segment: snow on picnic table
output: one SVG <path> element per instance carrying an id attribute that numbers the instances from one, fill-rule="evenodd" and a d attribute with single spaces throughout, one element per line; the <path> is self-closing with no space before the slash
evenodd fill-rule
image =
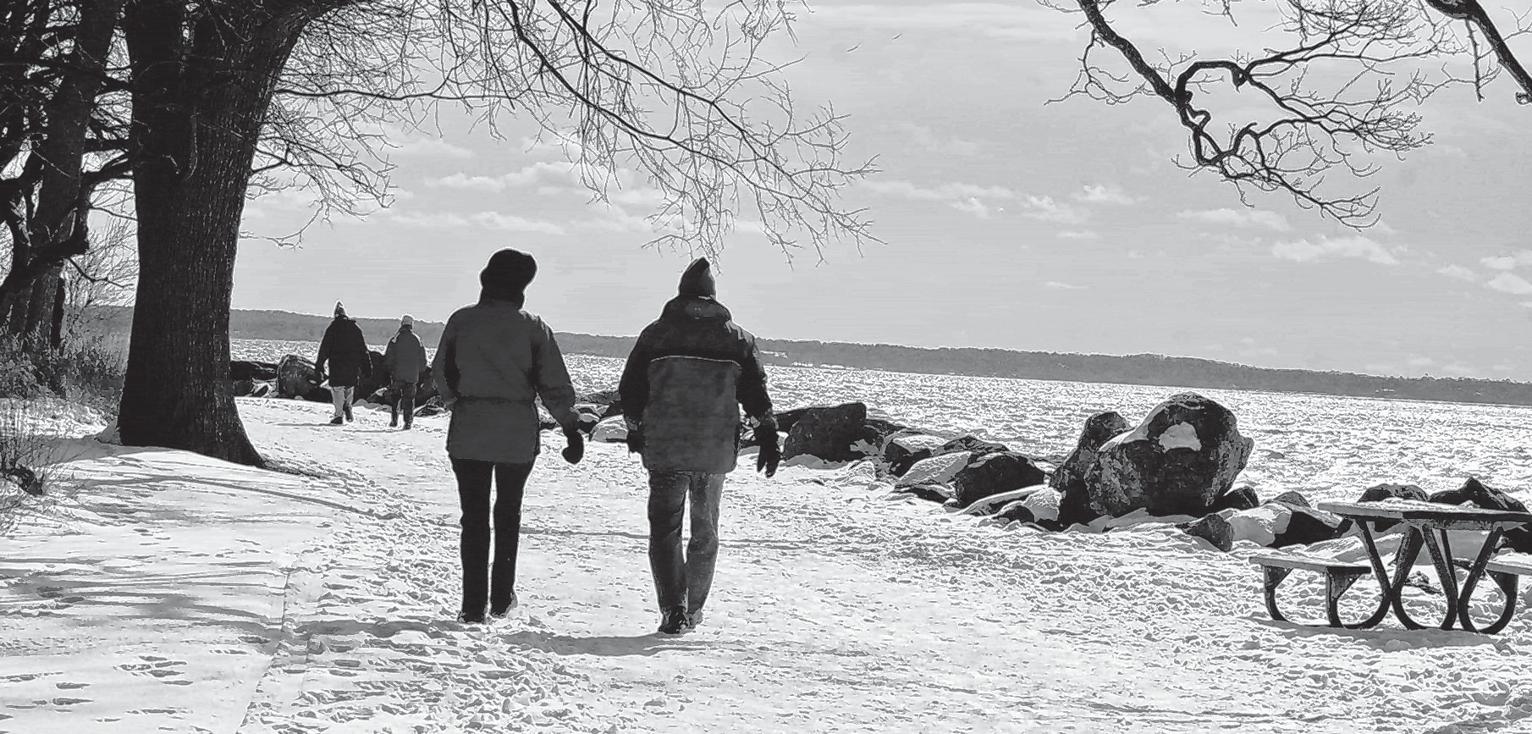
<path id="1" fill-rule="evenodd" d="M 704 625 L 685 637 L 660 637 L 647 563 L 643 473 L 621 446 L 592 445 L 583 464 L 569 468 L 551 451 L 540 460 L 527 491 L 519 572 L 520 614 L 482 628 L 458 625 L 457 499 L 442 447 L 446 417 L 420 419 L 411 433 L 389 430 L 386 412 L 363 407 L 355 424 L 331 428 L 326 405 L 242 399 L 239 408 L 259 448 L 279 465 L 323 478 L 240 468 L 180 452 L 109 447 L 78 440 L 70 473 L 88 479 L 60 522 L 28 525 L 0 544 L 0 730 L 17 732 L 152 731 L 1082 731 L 1439 732 L 1510 730 L 1532 725 L 1527 655 L 1532 652 L 1532 612 L 1523 612 L 1501 636 L 1385 628 L 1361 632 L 1272 623 L 1261 607 L 1259 573 L 1238 554 L 1219 554 L 1169 527 L 1058 535 L 986 524 L 917 500 L 895 500 L 863 470 L 786 468 L 771 482 L 747 472 L 744 460 L 726 488 L 718 576 Z"/>

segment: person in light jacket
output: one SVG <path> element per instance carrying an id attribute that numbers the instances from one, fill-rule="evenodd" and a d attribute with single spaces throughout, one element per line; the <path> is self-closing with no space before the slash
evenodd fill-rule
<path id="1" fill-rule="evenodd" d="M 403 427 L 406 431 L 412 428 L 416 392 L 420 374 L 427 366 L 427 355 L 419 339 L 413 332 L 413 317 L 407 314 L 402 316 L 399 330 L 390 340 L 384 353 L 384 365 L 390 377 L 390 400 L 391 418 L 390 427 L 398 427 L 401 408 L 403 413 Z"/>
<path id="2" fill-rule="evenodd" d="M 342 303 L 337 302 L 334 312 L 334 318 L 324 334 L 316 360 L 316 371 L 321 381 L 325 380 L 328 366 L 328 378 L 334 406 L 334 415 L 330 424 L 337 425 L 353 420 L 352 405 L 355 397 L 354 393 L 363 373 L 371 368 L 371 358 L 364 336 L 356 322 L 347 316 Z"/>
<path id="3" fill-rule="evenodd" d="M 484 622 L 486 602 L 492 616 L 502 616 L 517 605 L 515 575 L 523 493 L 540 448 L 540 422 L 535 400 L 539 398 L 567 437 L 564 459 L 577 464 L 585 450 L 573 406 L 576 395 L 552 330 L 537 316 L 524 310 L 524 291 L 536 274 L 536 262 L 530 255 L 511 249 L 497 251 L 480 274 L 481 296 L 476 304 L 459 309 L 448 319 L 432 364 L 435 383 L 451 416 L 446 445 L 456 479 L 461 505 L 461 547 L 463 600 L 458 620 L 468 623 Z M 491 478 L 497 492 L 491 513 Z M 494 524 L 494 545 L 490 548 L 490 518 Z"/>
<path id="4" fill-rule="evenodd" d="M 722 490 L 726 474 L 735 468 L 740 435 L 740 405 L 755 423 L 754 434 L 760 445 L 756 469 L 773 477 L 781 457 L 772 406 L 754 336 L 733 322 L 730 311 L 716 300 L 716 286 L 707 259 L 698 259 L 682 274 L 677 297 L 666 304 L 659 319 L 642 330 L 628 359 L 618 388 L 628 428 L 628 449 L 640 453 L 649 475 L 649 556 L 661 614 L 660 633 L 675 635 L 699 625 L 713 579 L 718 546 L 717 530 Z M 683 556 L 682 528 L 689 496 L 691 536 Z"/>

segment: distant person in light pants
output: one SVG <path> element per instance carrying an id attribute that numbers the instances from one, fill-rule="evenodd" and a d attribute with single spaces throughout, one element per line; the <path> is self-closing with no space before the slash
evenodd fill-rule
<path id="1" fill-rule="evenodd" d="M 479 302 L 456 311 L 446 323 L 433 363 L 434 379 L 451 417 L 446 446 L 456 478 L 461 506 L 461 546 L 463 601 L 458 620 L 467 623 L 484 622 L 486 601 L 492 616 L 500 617 L 516 606 L 515 579 L 522 502 L 525 487 L 540 449 L 540 420 L 534 401 L 537 397 L 562 428 L 567 444 L 562 456 L 570 463 L 579 463 L 585 449 L 574 405 L 575 393 L 552 331 L 540 318 L 524 309 L 524 291 L 536 275 L 536 262 L 530 255 L 509 248 L 495 252 L 480 275 L 482 288 Z M 497 493 L 493 506 L 494 542 L 491 568 L 491 478 Z"/>
<path id="2" fill-rule="evenodd" d="M 413 332 L 413 317 L 407 314 L 402 316 L 399 330 L 389 341 L 384 354 L 385 367 L 390 377 L 390 400 L 391 418 L 390 427 L 398 427 L 401 410 L 403 413 L 403 428 L 408 431 L 412 426 L 417 386 L 420 374 L 427 364 L 427 355 L 419 339 Z"/>
<path id="3" fill-rule="evenodd" d="M 363 372 L 371 369 L 371 359 L 364 336 L 356 322 L 347 316 L 342 303 L 337 302 L 332 323 L 327 328 L 320 346 L 316 362 L 316 369 L 322 382 L 325 378 L 328 365 L 328 376 L 335 412 L 330 424 L 337 425 L 353 420 L 352 407 L 355 389 Z"/>
<path id="4" fill-rule="evenodd" d="M 718 547 L 717 532 L 723 481 L 737 463 L 741 405 L 756 424 L 753 432 L 760 446 L 756 469 L 773 477 L 781 457 L 775 421 L 754 336 L 734 323 L 729 310 L 716 300 L 716 285 L 707 259 L 698 259 L 682 275 L 677 296 L 665 305 L 661 317 L 642 331 L 626 363 L 619 389 L 628 428 L 628 449 L 640 453 L 649 474 L 649 556 L 661 614 L 660 633 L 676 635 L 699 624 L 712 583 Z M 689 496 L 691 536 L 683 555 L 682 528 Z"/>

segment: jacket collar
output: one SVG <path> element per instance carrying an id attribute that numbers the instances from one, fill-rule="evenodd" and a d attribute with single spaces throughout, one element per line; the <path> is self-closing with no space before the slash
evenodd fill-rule
<path id="1" fill-rule="evenodd" d="M 673 321 L 686 322 L 709 321 L 726 322 L 732 320 L 732 315 L 726 307 L 714 299 L 694 296 L 679 296 L 666 303 L 661 316 L 661 321 Z"/>

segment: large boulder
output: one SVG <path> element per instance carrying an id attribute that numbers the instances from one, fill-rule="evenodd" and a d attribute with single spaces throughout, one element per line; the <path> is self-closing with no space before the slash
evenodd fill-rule
<path id="1" fill-rule="evenodd" d="M 916 451 L 896 465 L 891 465 L 890 470 L 897 476 L 901 475 L 915 464 L 933 457 L 960 452 L 977 453 L 989 453 L 1009 450 L 1005 445 L 984 440 L 971 435 L 967 435 L 949 440 L 937 447 Z"/>
<path id="2" fill-rule="evenodd" d="M 299 398 L 320 401 L 330 401 L 329 390 L 320 387 L 320 382 L 317 370 L 312 362 L 301 356 L 288 354 L 278 364 L 276 382 L 278 397 Z"/>
<path id="3" fill-rule="evenodd" d="M 626 421 L 622 416 L 613 416 L 602 420 L 591 430 L 591 440 L 595 442 L 622 443 L 626 441 L 627 434 Z"/>
<path id="4" fill-rule="evenodd" d="M 231 381 L 231 390 L 234 397 L 245 397 L 250 396 L 254 391 L 256 383 L 252 380 L 247 378 L 245 379 L 236 379 Z"/>
<path id="5" fill-rule="evenodd" d="M 1204 515 L 1226 493 L 1244 468 L 1253 447 L 1253 440 L 1238 433 L 1236 417 L 1221 404 L 1194 393 L 1181 393 L 1158 405 L 1135 429 L 1112 438 L 1100 447 L 1095 464 L 1087 471 L 1086 486 L 1092 511 L 1117 517 L 1142 508 L 1152 515 Z"/>
<path id="6" fill-rule="evenodd" d="M 1247 486 L 1229 491 L 1216 499 L 1209 511 L 1216 512 L 1226 509 L 1231 509 L 1237 511 L 1251 509 L 1260 506 L 1261 502 L 1254 488 Z"/>
<path id="7" fill-rule="evenodd" d="M 1429 496 L 1423 489 L 1416 485 L 1410 484 L 1384 483 L 1365 489 L 1357 502 L 1371 502 L 1395 499 L 1422 501 L 1429 501 Z M 1372 527 L 1379 532 L 1385 531 L 1398 524 L 1392 521 L 1379 521 L 1372 523 Z"/>
<path id="8" fill-rule="evenodd" d="M 275 363 L 236 360 L 230 362 L 229 380 L 234 381 L 267 381 L 277 379 L 277 367 Z"/>
<path id="9" fill-rule="evenodd" d="M 959 452 L 930 458 L 919 462 L 896 481 L 895 486 L 897 490 L 907 491 L 929 499 L 935 499 L 934 495 L 942 495 L 938 501 L 943 501 L 951 496 L 950 484 L 954 476 L 967 466 L 972 455 L 968 452 Z M 941 487 L 942 491 L 931 491 L 935 487 Z"/>
<path id="10" fill-rule="evenodd" d="M 965 507 L 976 501 L 995 494 L 1042 484 L 1046 481 L 1047 475 L 1033 463 L 1029 457 L 1010 451 L 970 453 L 971 459 L 965 466 L 954 474 L 951 480 L 955 498 L 960 505 Z"/>
<path id="11" fill-rule="evenodd" d="M 355 392 L 358 395 L 369 395 L 379 389 L 389 386 L 389 376 L 382 353 L 374 350 L 369 350 L 369 366 L 359 377 Z"/>
<path id="12" fill-rule="evenodd" d="M 1429 501 L 1454 505 L 1468 504 L 1479 508 L 1504 511 L 1527 512 L 1527 507 L 1521 502 L 1511 497 L 1503 491 L 1486 486 L 1471 476 L 1463 486 L 1457 489 L 1440 491 L 1429 496 Z M 1505 532 L 1505 544 L 1516 551 L 1523 553 L 1532 553 L 1532 528 L 1524 526 Z"/>
<path id="13" fill-rule="evenodd" d="M 1204 539 L 1220 551 L 1227 552 L 1231 550 L 1235 537 L 1234 527 L 1226 516 L 1233 513 L 1226 512 L 1209 514 L 1195 522 L 1186 526 L 1184 530 L 1187 534 Z"/>
<path id="14" fill-rule="evenodd" d="M 1058 522 L 1061 493 L 1049 487 L 1043 487 L 1031 493 L 1025 498 L 1004 505 L 995 515 L 1000 518 L 1035 524 L 1049 530 L 1063 529 Z"/>
<path id="15" fill-rule="evenodd" d="M 1076 447 L 1052 475 L 1049 482 L 1050 486 L 1061 493 L 1059 522 L 1064 525 L 1086 524 L 1101 514 L 1091 509 L 1085 481 L 1086 474 L 1095 463 L 1100 447 L 1114 437 L 1130 430 L 1133 426 L 1119 413 L 1109 411 L 1094 415 L 1087 419 Z"/>
<path id="16" fill-rule="evenodd" d="M 1338 538 L 1351 526 L 1349 521 L 1331 513 L 1311 508 L 1285 503 L 1272 503 L 1286 508 L 1289 513 L 1288 521 L 1273 543 L 1273 547 L 1284 547 L 1294 545 L 1308 545 Z"/>
<path id="17" fill-rule="evenodd" d="M 947 439 L 913 431 L 908 431 L 891 436 L 884 445 L 882 455 L 884 462 L 895 476 L 901 476 L 915 463 L 913 458 L 916 453 L 940 448 Z M 899 471 L 897 467 L 902 467 L 904 471 Z"/>
<path id="18" fill-rule="evenodd" d="M 795 421 L 786 435 L 783 446 L 783 459 L 790 459 L 803 455 L 813 456 L 826 461 L 848 461 L 860 458 L 864 455 L 852 447 L 860 440 L 867 420 L 867 409 L 865 404 L 856 402 L 831 407 L 810 407 Z"/>

